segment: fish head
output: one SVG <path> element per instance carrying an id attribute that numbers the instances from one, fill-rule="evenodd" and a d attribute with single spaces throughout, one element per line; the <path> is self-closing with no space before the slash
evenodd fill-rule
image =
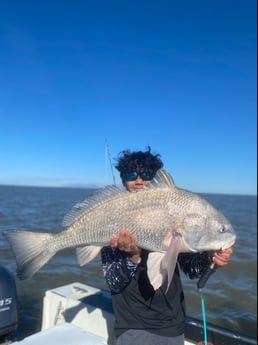
<path id="1" fill-rule="evenodd" d="M 183 239 L 185 247 L 190 251 L 200 252 L 204 251 L 217 250 L 223 250 L 233 245 L 236 239 L 236 235 L 232 225 L 221 213 L 211 207 L 208 212 L 196 213 L 191 213 L 186 215 L 184 219 L 183 226 L 184 229 L 183 234 Z"/>

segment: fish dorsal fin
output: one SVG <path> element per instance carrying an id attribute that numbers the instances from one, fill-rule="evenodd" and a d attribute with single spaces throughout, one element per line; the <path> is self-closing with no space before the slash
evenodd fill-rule
<path id="1" fill-rule="evenodd" d="M 172 177 L 171 176 L 167 171 L 163 170 L 158 170 L 154 178 L 146 187 L 149 188 L 175 188 L 175 184 Z"/>
<path id="2" fill-rule="evenodd" d="M 91 195 L 84 200 L 84 201 L 76 203 L 73 207 L 65 216 L 63 220 L 62 225 L 66 227 L 70 225 L 74 220 L 78 218 L 86 211 L 109 198 L 115 195 L 117 195 L 123 193 L 130 193 L 125 190 L 122 190 L 118 187 L 114 185 L 109 185 L 105 187 L 98 189 Z"/>

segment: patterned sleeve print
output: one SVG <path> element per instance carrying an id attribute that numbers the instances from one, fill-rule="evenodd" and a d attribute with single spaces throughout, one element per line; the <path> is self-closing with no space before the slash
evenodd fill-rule
<path id="1" fill-rule="evenodd" d="M 207 251 L 202 253 L 183 253 L 179 254 L 178 261 L 179 264 L 182 271 L 191 279 L 193 279 L 200 278 L 203 272 L 207 269 L 210 264 L 210 260 L 209 262 Z"/>
<path id="2" fill-rule="evenodd" d="M 107 246 L 102 248 L 101 252 L 102 266 L 105 279 L 108 286 L 111 291 L 117 293 L 121 291 L 131 280 L 134 275 L 138 265 L 134 263 L 130 260 L 125 252 L 119 250 L 118 248 L 114 247 Z"/>

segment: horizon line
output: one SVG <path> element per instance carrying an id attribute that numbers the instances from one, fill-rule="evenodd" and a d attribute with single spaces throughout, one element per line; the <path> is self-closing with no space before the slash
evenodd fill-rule
<path id="1" fill-rule="evenodd" d="M 108 185 L 115 185 L 111 183 L 103 185 L 97 184 L 89 184 L 59 185 L 34 185 L 20 184 L 16 184 L 0 183 L 0 187 L 15 187 L 34 188 L 32 187 L 39 188 L 65 188 L 86 189 L 98 189 L 103 188 Z M 249 193 L 229 192 L 193 192 L 191 189 L 191 192 L 199 194 L 215 194 L 224 195 L 245 196 L 253 196 L 257 197 L 257 193 Z M 122 184 L 116 185 L 119 187 L 123 187 L 123 185 Z M 181 188 L 184 189 L 186 188 Z"/>

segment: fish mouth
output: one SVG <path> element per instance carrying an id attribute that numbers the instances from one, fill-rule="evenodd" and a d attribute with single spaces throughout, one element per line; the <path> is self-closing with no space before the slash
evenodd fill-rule
<path id="1" fill-rule="evenodd" d="M 229 242 L 222 247 L 221 248 L 222 251 L 228 248 L 233 246 L 235 242 L 235 240 L 233 240 Z"/>

